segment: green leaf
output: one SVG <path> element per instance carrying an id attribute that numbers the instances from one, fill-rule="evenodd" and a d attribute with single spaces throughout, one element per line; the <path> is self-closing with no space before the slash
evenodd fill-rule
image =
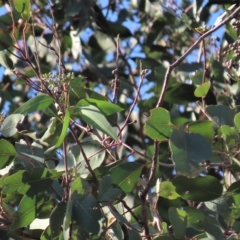
<path id="1" fill-rule="evenodd" d="M 24 169 L 31 170 L 32 170 L 33 166 L 36 167 L 44 167 L 44 162 L 45 162 L 44 158 L 44 153 L 43 149 L 41 145 L 35 142 L 27 144 L 25 141 L 21 140 L 19 141 L 21 142 L 16 142 L 15 144 L 18 155 L 15 161 L 15 164 L 20 164 L 26 168 Z"/>
<path id="2" fill-rule="evenodd" d="M 207 213 L 203 210 L 192 207 L 188 207 L 188 206 L 184 208 L 184 210 L 187 214 L 187 218 L 188 226 L 190 226 L 199 231 L 202 231 L 203 229 L 203 223 L 204 219 L 207 215 Z"/>
<path id="3" fill-rule="evenodd" d="M 240 113 L 237 113 L 234 117 L 234 123 L 238 130 L 240 130 Z"/>
<path id="4" fill-rule="evenodd" d="M 228 193 L 232 193 L 236 194 L 240 193 L 240 181 L 237 181 L 231 184 L 231 185 L 227 190 Z"/>
<path id="5" fill-rule="evenodd" d="M 72 195 L 70 195 L 67 202 L 66 211 L 63 222 L 63 231 L 64 239 L 68 239 L 70 238 L 71 228 L 72 211 L 73 202 L 72 197 Z"/>
<path id="6" fill-rule="evenodd" d="M 113 184 L 114 184 L 121 188 L 126 194 L 131 192 L 132 189 L 135 185 L 141 173 L 142 169 L 143 166 L 140 164 L 136 162 L 129 162 L 118 165 L 110 170 L 112 178 Z"/>
<path id="7" fill-rule="evenodd" d="M 27 196 L 25 195 L 22 199 L 20 203 L 16 212 L 12 215 L 14 219 L 14 221 L 10 227 L 11 232 L 12 231 L 20 228 L 25 227 L 31 223 L 36 217 L 36 195 L 32 197 Z"/>
<path id="8" fill-rule="evenodd" d="M 225 238 L 223 236 L 222 228 L 217 219 L 211 216 L 207 216 L 204 220 L 204 230 L 205 230 L 209 240 L 224 240 Z"/>
<path id="9" fill-rule="evenodd" d="M 0 29 L 0 51 L 7 49 L 12 46 L 13 46 L 13 41 L 9 31 L 5 29 L 1 28 Z M 11 62 L 10 65 L 11 67 Z"/>
<path id="10" fill-rule="evenodd" d="M 92 105 L 96 106 L 104 115 L 108 116 L 119 112 L 124 110 L 124 109 L 115 104 L 114 104 L 110 102 L 96 99 L 90 98 L 86 98 L 81 100 L 77 103 L 77 106 L 82 107 Z"/>
<path id="11" fill-rule="evenodd" d="M 70 119 L 70 114 L 69 109 L 66 109 L 64 118 L 63 122 L 63 126 L 62 129 L 61 134 L 58 139 L 56 144 L 45 151 L 46 156 L 47 155 L 53 150 L 59 147 L 63 142 L 66 136 L 69 125 Z"/>
<path id="12" fill-rule="evenodd" d="M 30 0 L 13 0 L 14 5 L 16 10 L 21 13 L 23 19 L 28 20 L 29 20 L 30 16 L 31 3 Z"/>
<path id="13" fill-rule="evenodd" d="M 42 94 L 37 96 L 33 98 L 32 98 L 25 103 L 13 113 L 18 113 L 26 115 L 27 114 L 34 112 L 38 110 L 42 110 L 47 108 L 49 105 L 53 103 L 53 99 L 49 96 L 44 94 Z"/>
<path id="14" fill-rule="evenodd" d="M 111 176 L 108 175 L 103 177 L 99 187 L 98 198 L 99 201 L 112 202 L 121 194 L 121 190 L 117 188 L 113 188 L 112 185 L 112 180 Z M 105 202 L 101 203 L 104 204 L 104 203 Z"/>
<path id="15" fill-rule="evenodd" d="M 212 121 L 207 120 L 203 120 L 201 121 L 191 122 L 188 126 L 189 133 L 198 133 L 204 137 L 211 141 L 213 139 L 214 135 L 214 122 Z"/>
<path id="16" fill-rule="evenodd" d="M 24 115 L 20 114 L 12 114 L 10 115 L 4 119 L 4 120 L 1 127 L 1 131 L 4 136 L 7 137 L 13 136 L 14 134 L 18 132 L 18 129 L 16 127 L 20 121 L 20 124 L 23 121 L 24 117 Z"/>
<path id="17" fill-rule="evenodd" d="M 51 185 L 53 181 L 53 179 L 59 177 L 61 173 L 58 173 L 58 175 L 52 174 L 48 169 L 39 167 L 34 167 L 30 173 L 27 171 L 23 171 L 19 170 L 19 171 L 9 176 L 4 179 L 4 188 L 2 192 L 2 193 L 7 194 L 17 191 L 22 194 L 26 194 L 32 196 L 33 194 L 41 192 L 46 190 L 51 187 Z"/>
<path id="18" fill-rule="evenodd" d="M 218 214 L 222 216 L 224 220 L 227 225 L 230 225 L 232 221 L 231 210 L 228 205 L 229 201 L 226 200 L 229 200 L 225 197 L 227 196 L 222 196 L 222 197 L 215 199 L 211 201 L 205 202 L 205 206 L 209 209 L 214 212 L 218 215 Z"/>
<path id="19" fill-rule="evenodd" d="M 172 200 L 170 199 L 175 199 L 179 197 L 179 194 L 176 192 L 175 187 L 172 183 L 173 182 L 167 181 L 161 183 L 160 192 L 158 193 L 160 197 L 166 198 Z"/>
<path id="20" fill-rule="evenodd" d="M 17 153 L 13 145 L 6 140 L 2 139 L 0 141 L 0 169 L 1 169 L 7 166 L 14 160 L 17 155 Z"/>
<path id="21" fill-rule="evenodd" d="M 0 64 L 7 69 L 13 70 L 14 69 L 14 65 L 12 60 L 4 51 L 0 51 Z"/>
<path id="22" fill-rule="evenodd" d="M 208 176 L 192 178 L 191 179 L 183 176 L 176 176 L 172 181 L 173 184 L 176 188 L 176 192 L 183 198 L 188 200 L 197 201 L 209 201 L 217 198 L 221 196 L 222 195 L 223 187 L 219 180 L 214 177 L 210 176 Z"/>
<path id="23" fill-rule="evenodd" d="M 174 207 L 170 207 L 168 211 L 169 215 L 170 222 L 171 222 L 174 234 L 174 237 L 178 239 L 184 239 L 185 237 L 185 233 L 187 225 L 187 215 L 185 211 Z"/>
<path id="24" fill-rule="evenodd" d="M 207 114 L 211 117 L 214 122 L 219 126 L 224 125 L 228 125 L 232 127 L 234 126 L 234 121 L 233 123 L 234 115 L 235 115 L 234 110 L 227 106 L 221 105 L 218 105 L 214 106 L 208 106 L 206 109 Z"/>
<path id="25" fill-rule="evenodd" d="M 146 131 L 147 135 L 155 140 L 157 140 L 161 141 L 169 139 L 170 136 L 172 132 L 173 126 L 171 122 L 170 115 L 168 111 L 166 109 L 162 108 L 156 108 L 152 110 L 151 109 L 151 114 L 146 123 L 144 127 L 145 131 Z"/>
<path id="26" fill-rule="evenodd" d="M 196 88 L 194 92 L 194 95 L 197 97 L 205 97 L 207 94 L 210 88 L 211 84 L 210 82 L 206 82 Z"/>
<path id="27" fill-rule="evenodd" d="M 50 119 L 50 124 L 49 124 L 47 129 L 44 134 L 39 141 L 40 141 L 40 143 L 44 145 L 47 144 L 48 146 L 47 140 L 52 136 L 53 136 L 56 130 L 56 125 L 57 119 L 54 117 Z"/>
<path id="28" fill-rule="evenodd" d="M 193 72 L 199 70 L 201 67 L 202 69 L 202 63 L 200 62 L 194 62 L 190 63 L 183 63 L 179 66 L 178 70 L 180 71 L 187 72 Z"/>
<path id="29" fill-rule="evenodd" d="M 196 170 L 200 168 L 199 163 L 200 163 L 206 159 L 207 159 L 211 158 L 212 154 L 212 150 L 210 144 L 207 139 L 206 139 L 202 136 L 200 134 L 196 134 L 190 133 L 185 132 L 183 128 L 178 129 L 180 130 L 174 130 L 172 135 L 170 139 L 170 146 L 172 154 L 172 158 L 176 165 L 176 171 L 179 173 L 186 175 L 194 176 L 194 172 L 193 170 L 196 169 Z M 198 170 L 195 174 L 199 175 L 198 174 Z"/>
<path id="30" fill-rule="evenodd" d="M 127 38 L 132 36 L 131 31 L 126 27 L 120 23 L 117 22 L 107 21 L 108 22 L 108 26 L 109 26 L 111 30 L 111 34 L 114 36 L 120 35 L 120 38 Z"/>
<path id="31" fill-rule="evenodd" d="M 50 224 L 51 235 L 51 239 L 55 239 L 54 238 L 59 236 L 63 222 L 66 210 L 66 202 L 60 202 L 53 210 L 51 214 L 49 222 Z"/>
<path id="32" fill-rule="evenodd" d="M 92 169 L 93 170 L 101 166 L 105 158 L 106 152 L 104 151 L 102 151 L 102 146 L 96 141 L 91 140 L 89 141 L 83 141 L 81 144 L 81 146 L 87 158 Z M 86 167 L 86 163 L 84 158 L 82 154 L 81 153 L 80 148 L 78 145 L 71 147 L 71 150 L 74 156 L 76 164 L 77 164 L 77 171 L 81 178 L 86 178 L 89 174 L 90 173 L 88 169 Z"/>
<path id="33" fill-rule="evenodd" d="M 97 201 L 96 200 L 92 195 L 88 195 L 84 198 L 83 199 L 79 199 L 79 194 L 74 194 L 73 197 L 73 218 L 82 229 L 89 232 L 94 234 L 98 234 L 100 231 L 100 221 L 102 218 L 102 214 L 100 210 L 100 208 Z"/>
<path id="34" fill-rule="evenodd" d="M 81 119 L 88 124 L 97 129 L 108 135 L 117 141 L 118 140 L 117 135 L 114 129 L 113 129 L 109 123 L 106 118 L 98 108 L 92 105 L 89 106 L 76 108 L 79 114 Z"/>

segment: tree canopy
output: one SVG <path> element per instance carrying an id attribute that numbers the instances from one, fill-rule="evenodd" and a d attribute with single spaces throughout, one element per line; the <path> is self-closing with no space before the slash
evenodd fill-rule
<path id="1" fill-rule="evenodd" d="M 11 0 L 1 1 L 0 30 L 1 99 L 0 130 L 0 240 L 15 239 L 73 239 L 138 240 L 142 239 L 171 240 L 209 240 L 240 239 L 240 95 L 239 91 L 240 73 L 239 62 L 240 5 L 234 2 L 193 0 L 145 0 L 101 1 L 71 0 L 64 1 Z"/>

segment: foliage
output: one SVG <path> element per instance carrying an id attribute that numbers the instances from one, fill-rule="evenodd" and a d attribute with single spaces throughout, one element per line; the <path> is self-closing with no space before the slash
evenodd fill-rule
<path id="1" fill-rule="evenodd" d="M 1 239 L 137 239 L 179 240 L 186 239 L 239 239 L 240 225 L 240 159 L 239 148 L 240 144 L 239 69 L 239 57 L 240 7 L 235 5 L 215 5 L 210 2 L 185 0 L 176 2 L 167 0 L 111 1 L 107 3 L 81 0 L 63 1 L 10 0 L 2 2 L 0 21 L 0 63 L 2 67 L 1 93 L 0 164 L 1 173 L 0 230 Z M 216 36 L 218 28 L 224 34 L 220 37 Z"/>

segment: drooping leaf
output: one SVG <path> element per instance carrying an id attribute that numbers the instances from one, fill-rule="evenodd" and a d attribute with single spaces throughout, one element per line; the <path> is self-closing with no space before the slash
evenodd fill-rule
<path id="1" fill-rule="evenodd" d="M 70 113 L 68 109 L 66 109 L 64 118 L 63 123 L 62 132 L 61 130 L 61 135 L 60 135 L 56 144 L 48 149 L 49 150 L 45 151 L 45 154 L 48 154 L 53 150 L 57 148 L 62 144 L 67 133 L 68 127 L 69 127 L 70 117 Z"/>
<path id="2" fill-rule="evenodd" d="M 188 133 L 182 128 L 178 130 L 174 130 L 172 135 L 170 139 L 170 146 L 172 154 L 172 158 L 176 165 L 176 171 L 184 175 L 192 175 L 190 176 L 198 175 L 199 163 L 207 159 L 211 158 L 212 154 L 212 150 L 210 144 L 207 139 L 205 139 L 202 135 L 198 134 Z M 194 172 L 194 168 L 195 170 L 197 172 Z M 204 151 L 201 150 L 204 149 Z"/>
<path id="3" fill-rule="evenodd" d="M 12 60 L 4 51 L 0 51 L 0 64 L 7 69 L 13 70 L 14 69 L 14 65 Z"/>
<path id="4" fill-rule="evenodd" d="M 217 220 L 217 219 L 211 216 L 206 216 L 204 220 L 204 230 L 205 230 L 209 240 L 224 240 L 223 234 L 222 231 L 221 226 Z"/>
<path id="5" fill-rule="evenodd" d="M 38 110 L 42 110 L 45 109 L 53 103 L 53 99 L 49 96 L 44 94 L 42 94 L 37 96 L 33 98 L 32 98 L 26 102 L 19 108 L 13 113 L 18 113 L 26 115 L 27 114 L 34 112 Z"/>
<path id="6" fill-rule="evenodd" d="M 80 107 L 76 108 L 79 114 L 81 119 L 88 124 L 99 130 L 113 138 L 113 139 L 117 141 L 118 140 L 117 135 L 115 131 L 109 123 L 106 118 L 98 108 L 92 105 L 88 105 L 90 106 Z"/>
<path id="7" fill-rule="evenodd" d="M 146 123 L 144 127 L 145 130 L 148 136 L 149 136 L 155 140 L 159 140 L 160 141 L 169 139 L 173 129 L 173 126 L 170 119 L 170 115 L 168 111 L 166 109 L 162 108 L 156 108 L 152 110 L 151 109 L 151 114 Z"/>
<path id="8" fill-rule="evenodd" d="M 51 214 L 49 222 L 50 224 L 50 229 L 51 239 L 55 239 L 54 238 L 59 236 L 59 235 L 62 230 L 61 231 L 61 226 L 62 226 L 66 210 L 66 202 L 60 202 L 53 210 Z"/>
<path id="9" fill-rule="evenodd" d="M 111 173 L 113 184 L 121 188 L 126 194 L 131 192 L 132 189 L 135 185 L 141 173 L 142 169 L 142 165 L 136 162 L 126 162 L 128 163 L 119 164 L 118 166 L 114 167 L 110 170 L 112 174 Z"/>
<path id="10" fill-rule="evenodd" d="M 204 219 L 207 215 L 207 213 L 203 210 L 188 206 L 184 208 L 184 210 L 187 214 L 187 219 L 188 225 L 199 231 L 202 231 L 203 229 L 203 223 Z"/>
<path id="11" fill-rule="evenodd" d="M 227 225 L 231 224 L 232 218 L 231 213 L 231 209 L 229 208 L 227 198 L 225 196 L 221 196 L 223 197 L 220 197 L 211 201 L 205 202 L 205 206 L 209 209 L 217 214 L 221 215 L 223 218 L 225 223 L 229 224 Z"/>
<path id="12" fill-rule="evenodd" d="M 74 194 L 73 197 L 73 218 L 81 228 L 85 229 L 84 230 L 94 234 L 98 234 L 100 231 L 100 220 L 102 219 L 102 215 L 97 201 L 96 200 L 92 195 L 88 195 L 84 198 L 82 198 L 81 195 L 79 200 L 79 194 Z"/>
<path id="13" fill-rule="evenodd" d="M 177 239 L 184 239 L 186 229 L 187 225 L 187 215 L 185 211 L 174 207 L 170 207 L 168 211 L 169 215 L 170 222 L 171 222 L 174 234 L 174 237 Z"/>
<path id="14" fill-rule="evenodd" d="M 223 187 L 217 178 L 210 176 L 191 178 L 192 179 L 182 176 L 176 176 L 172 181 L 173 184 L 176 188 L 176 192 L 183 198 L 188 200 L 197 201 L 209 201 L 218 198 L 222 195 Z"/>
<path id="15" fill-rule="evenodd" d="M 0 169 L 4 168 L 5 167 L 11 163 L 15 158 L 17 155 L 17 153 L 14 147 L 11 143 L 4 139 L 1 139 L 0 142 Z"/>
<path id="16" fill-rule="evenodd" d="M 0 51 L 7 49 L 13 45 L 13 41 L 9 31 L 7 29 L 1 28 L 0 29 Z M 9 61 L 10 65 L 11 67 L 11 64 Z"/>
<path id="17" fill-rule="evenodd" d="M 41 144 L 45 145 L 47 141 L 47 139 L 51 137 L 55 132 L 56 128 L 56 123 L 57 119 L 55 117 L 50 119 L 50 124 L 49 124 L 47 129 L 44 134 L 39 141 L 41 142 Z"/>
<path id="18" fill-rule="evenodd" d="M 63 221 L 63 235 L 65 239 L 68 239 L 70 237 L 71 231 L 71 226 L 72 212 L 72 208 L 73 204 L 72 195 L 70 195 L 67 202 L 66 211 Z"/>
<path id="19" fill-rule="evenodd" d="M 102 150 L 102 146 L 96 141 L 90 140 L 92 141 L 86 141 L 82 142 L 81 146 L 90 165 L 92 169 L 93 170 L 101 166 L 105 158 L 105 151 L 100 151 Z M 80 147 L 76 145 L 71 148 L 72 153 L 75 159 L 75 161 L 77 165 L 77 171 L 79 175 L 83 178 L 86 178 L 89 174 L 90 173 L 88 169 L 86 167 L 86 160 L 83 155 L 81 151 L 80 152 Z"/>
<path id="20" fill-rule="evenodd" d="M 18 131 L 16 127 L 20 121 L 20 124 L 23 121 L 24 117 L 24 115 L 20 114 L 11 114 L 5 119 L 4 120 L 1 127 L 1 131 L 4 136 L 9 137 L 14 135 Z"/>
<path id="21" fill-rule="evenodd" d="M 234 123 L 238 130 L 240 130 L 240 113 L 237 113 L 234 117 Z"/>
<path id="22" fill-rule="evenodd" d="M 98 196 L 99 201 L 104 201 L 108 202 L 113 201 L 121 194 L 121 190 L 117 188 L 113 188 L 112 185 L 112 181 L 111 176 L 107 175 L 109 176 L 104 176 L 99 187 L 99 191 Z M 101 203 L 104 204 L 104 203 L 105 202 Z"/>
<path id="23" fill-rule="evenodd" d="M 80 100 L 77 105 L 78 106 L 80 107 L 92 105 L 96 106 L 104 115 L 108 116 L 124 110 L 124 109 L 115 104 L 114 104 L 110 102 L 96 99 L 90 98 L 87 98 Z"/>
<path id="24" fill-rule="evenodd" d="M 34 142 L 29 146 L 24 140 L 20 140 L 20 142 L 18 142 L 15 144 L 18 155 L 15 161 L 15 165 L 17 163 L 22 165 L 26 168 L 24 169 L 32 170 L 33 166 L 36 167 L 44 167 L 44 153 L 43 149 L 41 145 L 35 142 Z"/>
<path id="25" fill-rule="evenodd" d="M 3 192 L 4 194 L 8 194 L 17 191 L 22 194 L 26 194 L 30 196 L 31 196 L 36 193 L 47 190 L 49 188 L 50 188 L 54 178 L 56 178 L 61 175 L 59 174 L 58 176 L 54 174 L 54 176 L 48 169 L 39 167 L 34 167 L 31 172 L 19 170 L 19 171 L 9 176 L 4 179 L 4 187 Z"/>
<path id="26" fill-rule="evenodd" d="M 10 227 L 11 232 L 12 231 L 26 226 L 30 224 L 36 217 L 36 195 L 30 197 L 26 195 L 22 198 L 17 210 L 13 215 L 14 221 Z"/>

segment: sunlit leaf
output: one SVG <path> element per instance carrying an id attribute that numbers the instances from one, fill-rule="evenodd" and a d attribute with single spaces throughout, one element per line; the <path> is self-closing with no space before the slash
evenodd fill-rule
<path id="1" fill-rule="evenodd" d="M 207 94 L 210 88 L 211 84 L 210 82 L 206 82 L 196 88 L 194 92 L 194 95 L 197 97 L 205 97 Z"/>
<path id="2" fill-rule="evenodd" d="M 136 162 L 128 162 L 119 165 L 111 169 L 111 173 L 113 184 L 121 188 L 125 193 L 129 193 L 135 185 L 141 173 L 142 169 L 142 165 Z"/>
<path id="3" fill-rule="evenodd" d="M 170 207 L 168 211 L 169 215 L 169 218 L 171 222 L 174 234 L 174 236 L 177 238 L 175 239 L 180 239 L 184 238 L 187 225 L 187 215 L 185 211 L 174 207 Z"/>
<path id="4" fill-rule="evenodd" d="M 9 142 L 7 140 L 1 139 L 0 142 L 0 169 L 4 168 L 5 167 L 11 163 L 15 158 L 17 155 L 17 153 L 13 145 Z"/>
<path id="5" fill-rule="evenodd" d="M 159 140 L 160 141 L 169 139 L 173 129 L 173 125 L 172 125 L 169 112 L 165 109 L 161 108 L 156 108 L 152 110 L 151 109 L 151 114 L 146 123 L 144 127 L 145 130 L 148 136 L 149 136 L 155 140 Z"/>
<path id="6" fill-rule="evenodd" d="M 115 131 L 109 123 L 101 111 L 96 107 L 92 105 L 88 105 L 90 106 L 80 107 L 76 108 L 80 116 L 83 121 L 101 131 L 106 134 L 107 134 L 115 140 L 117 141 L 117 139 L 118 139 Z"/>
<path id="7" fill-rule="evenodd" d="M 52 102 L 53 104 L 53 100 L 50 96 L 43 94 L 37 96 L 33 98 L 32 98 L 26 102 L 19 108 L 13 113 L 18 113 L 26 115 L 27 114 L 34 112 L 38 110 L 42 110 L 47 108 Z"/>
<path id="8" fill-rule="evenodd" d="M 8 137 L 12 136 L 19 131 L 18 130 L 16 127 L 20 121 L 20 124 L 23 121 L 24 117 L 24 115 L 20 114 L 11 114 L 5 119 L 4 120 L 2 124 L 1 129 L 0 129 L 3 135 L 7 137 Z"/>
<path id="9" fill-rule="evenodd" d="M 19 205 L 17 210 L 13 215 L 14 221 L 10 227 L 11 232 L 12 231 L 26 226 L 32 222 L 35 219 L 36 215 L 36 195 L 32 197 L 25 195 L 22 199 Z"/>
<path id="10" fill-rule="evenodd" d="M 80 107 L 92 105 L 96 106 L 103 114 L 107 116 L 124 110 L 124 109 L 115 104 L 114 104 L 110 102 L 96 99 L 90 98 L 87 98 L 80 100 L 77 105 L 78 106 Z"/>
<path id="11" fill-rule="evenodd" d="M 17 11 L 21 13 L 22 13 L 22 15 L 23 19 L 28 20 L 29 20 L 30 16 L 30 12 L 31 6 L 30 0 L 13 0 L 14 5 Z"/>

